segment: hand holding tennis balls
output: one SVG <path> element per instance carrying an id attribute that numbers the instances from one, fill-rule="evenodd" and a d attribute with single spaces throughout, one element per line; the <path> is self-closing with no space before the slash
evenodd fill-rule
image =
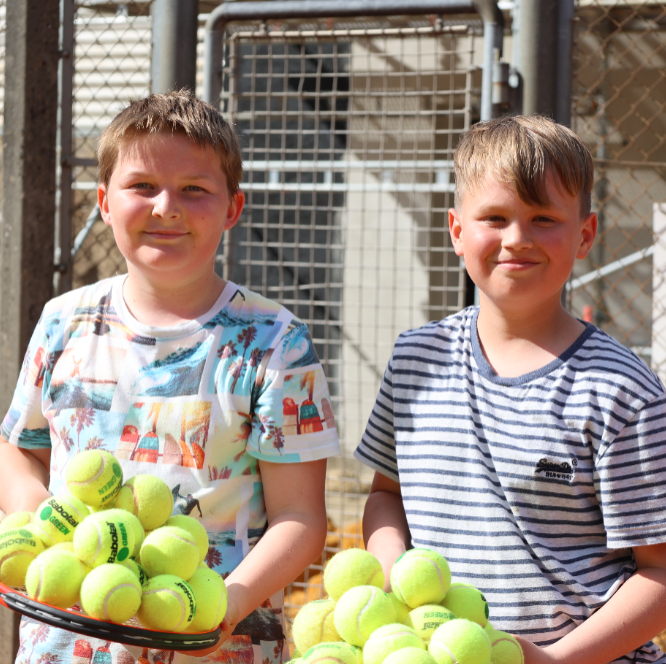
<path id="1" fill-rule="evenodd" d="M 378 561 L 370 554 L 356 548 L 336 554 L 329 562 L 324 572 L 324 587 L 331 597 L 306 604 L 294 619 L 292 633 L 297 648 L 306 650 L 303 659 L 294 663 L 484 663 L 517 663 L 525 663 L 520 643 L 508 634 L 494 630 L 488 621 L 488 605 L 481 591 L 464 582 L 451 583 L 449 564 L 442 555 L 429 549 L 415 548 L 399 558 L 394 565 L 391 574 L 392 592 L 387 596 L 379 587 L 383 582 Z M 354 655 L 343 647 L 363 648 L 362 655 Z M 335 626 L 330 628 L 331 615 Z"/>

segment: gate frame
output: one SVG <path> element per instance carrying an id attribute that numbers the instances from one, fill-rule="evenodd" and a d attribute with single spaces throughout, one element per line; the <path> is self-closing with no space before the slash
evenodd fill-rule
<path id="1" fill-rule="evenodd" d="M 267 0 L 259 2 L 225 3 L 217 7 L 210 15 L 205 27 L 204 88 L 203 100 L 215 105 L 221 94 L 221 64 L 223 55 L 223 36 L 227 24 L 234 21 L 303 18 L 347 18 L 363 16 L 426 15 L 464 14 L 477 13 L 481 16 L 484 26 L 484 49 L 481 102 L 481 121 L 489 120 L 496 115 L 497 108 L 493 109 L 493 64 L 502 58 L 504 18 L 495 0 L 287 0 L 278 2 Z"/>

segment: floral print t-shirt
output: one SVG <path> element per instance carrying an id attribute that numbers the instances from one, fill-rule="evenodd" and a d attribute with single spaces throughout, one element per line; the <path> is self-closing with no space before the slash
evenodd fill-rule
<path id="1" fill-rule="evenodd" d="M 2 423 L 2 434 L 13 444 L 26 449 L 51 448 L 50 491 L 54 494 L 66 493 L 65 472 L 72 457 L 82 450 L 102 449 L 115 454 L 126 478 L 142 473 L 160 476 L 172 490 L 175 514 L 189 515 L 201 520 L 211 538 L 206 563 L 225 577 L 246 557 L 268 526 L 258 461 L 284 463 L 311 461 L 340 454 L 339 444 L 327 384 L 306 325 L 281 306 L 235 284 L 228 282 L 214 307 L 201 318 L 168 328 L 145 327 L 130 314 L 122 296 L 123 275 L 68 293 L 49 302 L 32 337 L 9 412 Z M 174 652 L 145 650 L 78 635 L 23 618 L 17 663 L 175 663 L 193 659 Z M 273 596 L 237 626 L 235 633 L 218 651 L 200 660 L 209 663 L 281 663 L 285 644 L 281 593 Z"/>

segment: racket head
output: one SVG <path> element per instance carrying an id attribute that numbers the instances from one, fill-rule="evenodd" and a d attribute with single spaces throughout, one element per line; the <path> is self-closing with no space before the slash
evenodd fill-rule
<path id="1" fill-rule="evenodd" d="M 207 649 L 216 645 L 220 638 L 222 628 L 216 627 L 213 631 L 198 633 L 176 633 L 151 630 L 134 624 L 120 624 L 99 620 L 73 610 L 60 608 L 36 601 L 19 591 L 0 583 L 0 603 L 13 611 L 49 625 L 87 636 L 124 644 L 153 649 L 160 649 L 190 651 Z"/>

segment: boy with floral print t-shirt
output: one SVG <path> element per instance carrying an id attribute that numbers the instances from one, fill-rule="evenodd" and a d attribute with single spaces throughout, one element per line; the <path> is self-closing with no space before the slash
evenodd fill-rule
<path id="1" fill-rule="evenodd" d="M 4 511 L 33 510 L 47 495 L 66 493 L 65 472 L 72 458 L 82 450 L 106 449 L 120 461 L 125 480 L 137 474 L 154 474 L 166 481 L 174 496 L 174 513 L 199 518 L 211 539 L 206 563 L 226 578 L 230 601 L 220 643 L 211 654 L 194 656 L 216 663 L 280 663 L 286 655 L 281 590 L 321 553 L 327 525 L 323 495 L 325 459 L 340 452 L 326 381 L 306 326 L 283 307 L 233 283 L 224 281 L 192 316 L 183 316 L 190 303 L 185 301 L 175 318 L 146 305 L 145 293 L 153 296 L 180 269 L 182 278 L 199 269 L 189 258 L 200 249 L 197 228 L 210 191 L 219 195 L 205 169 L 216 175 L 217 159 L 188 138 L 163 131 L 156 136 L 139 134 L 137 157 L 118 155 L 118 193 L 112 193 L 113 180 L 104 195 L 111 202 L 108 213 L 117 240 L 127 259 L 130 272 L 63 295 L 47 303 L 31 340 L 11 407 L 1 426 L 0 459 L 12 468 L 0 487 L 0 502 Z M 23 618 L 18 662 L 120 663 L 192 661 L 193 654 L 148 650 L 83 636 Z M 204 104 L 180 93 L 155 97 L 159 103 L 200 107 Z M 160 308 L 176 311 L 178 290 L 173 303 L 163 297 Z M 149 199 L 149 215 L 142 217 L 135 211 Z M 173 148 L 179 161 L 167 165 Z M 31 475 L 22 465 L 29 460 Z M 128 186 L 121 178 L 129 171 Z M 207 268 L 198 273 L 209 279 Z M 167 264 L 170 272 L 158 273 Z"/>

